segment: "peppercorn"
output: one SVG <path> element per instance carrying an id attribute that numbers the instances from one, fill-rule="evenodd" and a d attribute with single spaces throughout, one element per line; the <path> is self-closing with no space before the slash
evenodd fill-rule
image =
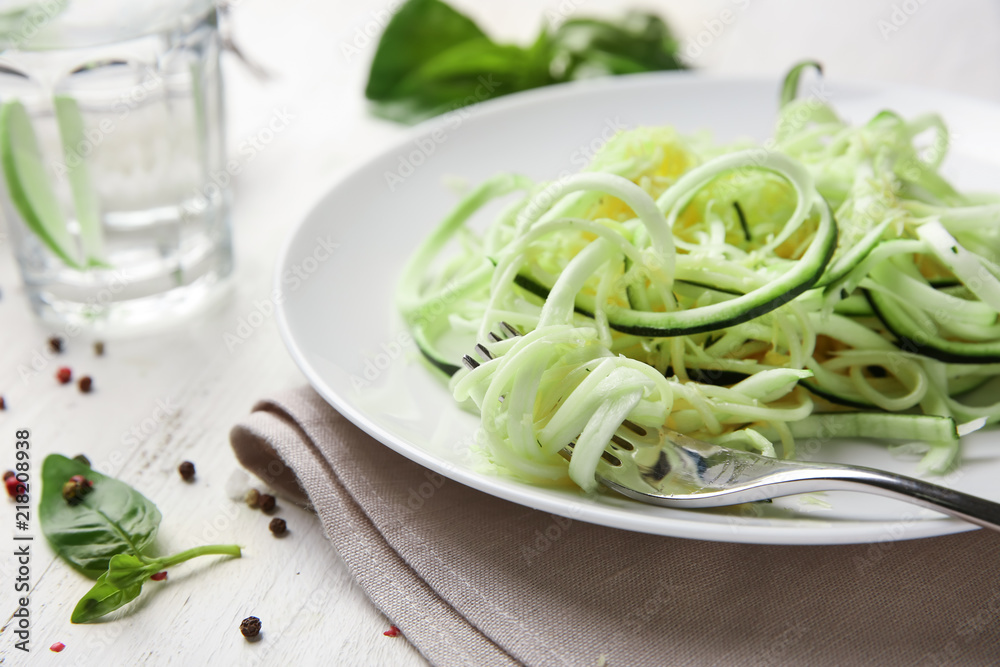
<path id="1" fill-rule="evenodd" d="M 258 505 L 261 510 L 268 513 L 274 510 L 276 505 L 276 501 L 275 497 L 269 494 L 259 494 Z"/>
<path id="2" fill-rule="evenodd" d="M 19 495 L 23 495 L 25 491 L 25 487 L 23 483 L 17 480 L 16 476 L 12 476 L 5 479 L 5 487 L 9 496 L 13 498 Z"/>
<path id="3" fill-rule="evenodd" d="M 56 376 L 57 380 L 62 384 L 66 384 L 70 382 L 72 378 L 72 370 L 68 367 L 60 367 L 57 371 Z"/>
<path id="4" fill-rule="evenodd" d="M 278 518 L 273 518 L 269 524 L 269 529 L 275 537 L 280 537 L 286 534 L 287 529 L 287 525 L 284 519 Z"/>
<path id="5" fill-rule="evenodd" d="M 6 405 L 4 396 L 0 396 L 0 410 L 6 410 Z"/>
<path id="6" fill-rule="evenodd" d="M 178 471 L 181 477 L 186 481 L 191 481 L 195 475 L 195 467 L 193 463 L 189 461 L 183 461 L 178 467 Z"/>
<path id="7" fill-rule="evenodd" d="M 93 348 L 95 356 L 103 356 L 105 349 L 104 343 L 101 341 L 95 341 L 93 344 Z"/>
<path id="8" fill-rule="evenodd" d="M 167 571 L 160 571 L 150 576 L 150 579 L 154 581 L 161 581 L 167 578 Z"/>
<path id="9" fill-rule="evenodd" d="M 50 651 L 58 653 L 65 649 L 65 644 L 61 642 L 56 642 L 50 646 Z"/>
<path id="10" fill-rule="evenodd" d="M 93 381 L 90 376 L 84 376 L 79 379 L 78 383 L 78 387 L 81 393 L 90 393 L 92 389 Z"/>
<path id="11" fill-rule="evenodd" d="M 77 505 L 82 499 L 79 486 L 74 481 L 66 481 L 62 488 L 62 497 L 71 505 Z"/>
<path id="12" fill-rule="evenodd" d="M 81 475 L 74 475 L 62 486 L 62 497 L 71 505 L 75 505 L 80 503 L 85 495 L 86 495 L 92 490 L 93 482 Z"/>
<path id="13" fill-rule="evenodd" d="M 252 616 L 243 619 L 240 625 L 240 630 L 244 637 L 248 638 L 248 639 L 257 637 L 261 630 L 261 622 L 259 618 Z"/>
<path id="14" fill-rule="evenodd" d="M 390 637 L 395 637 L 399 635 L 400 631 L 398 627 L 394 625 L 391 625 L 389 630 L 383 632 L 384 635 Z"/>
<path id="15" fill-rule="evenodd" d="M 72 460 L 82 464 L 88 467 L 90 467 L 91 464 L 89 460 L 86 456 L 82 454 L 77 454 L 79 455 L 74 456 Z"/>
<path id="16" fill-rule="evenodd" d="M 259 507 L 260 494 L 258 490 L 252 487 L 245 495 L 245 501 L 248 506 L 255 509 Z"/>
<path id="17" fill-rule="evenodd" d="M 87 490 L 91 489 L 93 485 L 92 481 L 86 478 L 82 475 L 79 474 L 71 476 L 70 481 Z"/>
<path id="18" fill-rule="evenodd" d="M 8 470 L 3 473 L 3 479 L 5 483 L 9 478 L 14 477 L 16 473 L 12 470 Z"/>
<path id="19" fill-rule="evenodd" d="M 48 340 L 49 349 L 56 354 L 60 354 L 63 350 L 63 341 L 60 337 L 56 336 L 51 336 Z"/>

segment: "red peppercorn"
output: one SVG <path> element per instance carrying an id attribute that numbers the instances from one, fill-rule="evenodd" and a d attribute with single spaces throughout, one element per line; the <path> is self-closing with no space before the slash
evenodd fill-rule
<path id="1" fill-rule="evenodd" d="M 79 486 L 88 489 L 92 488 L 93 484 L 92 481 L 86 478 L 82 475 L 78 475 L 71 476 L 70 481 Z"/>
<path id="2" fill-rule="evenodd" d="M 60 367 L 56 373 L 56 377 L 61 384 L 66 384 L 70 382 L 72 378 L 72 370 L 68 367 Z"/>
<path id="3" fill-rule="evenodd" d="M 50 646 L 50 650 L 57 653 L 62 651 L 65 647 L 65 644 L 61 642 L 56 642 Z"/>
<path id="4" fill-rule="evenodd" d="M 162 571 L 154 574 L 150 576 L 150 579 L 154 581 L 162 581 L 167 579 L 167 571 Z"/>
<path id="5" fill-rule="evenodd" d="M 13 476 L 6 479 L 5 482 L 6 491 L 10 497 L 15 497 L 19 495 L 23 495 L 25 491 L 25 487 L 23 483 L 19 481 Z"/>
<path id="6" fill-rule="evenodd" d="M 89 376 L 84 376 L 79 379 L 78 384 L 79 391 L 82 393 L 90 393 L 92 389 L 93 383 L 93 379 Z"/>
<path id="7" fill-rule="evenodd" d="M 391 625 L 389 630 L 385 631 L 383 634 L 389 637 L 395 637 L 399 635 L 400 631 L 398 627 L 394 625 Z"/>

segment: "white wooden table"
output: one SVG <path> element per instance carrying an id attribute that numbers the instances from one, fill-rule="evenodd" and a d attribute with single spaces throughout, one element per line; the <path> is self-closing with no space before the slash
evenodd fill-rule
<path id="1" fill-rule="evenodd" d="M 13 466 L 15 430 L 30 428 L 34 480 L 47 453 L 88 454 L 96 468 L 133 484 L 157 504 L 164 515 L 159 541 L 163 554 L 206 543 L 241 543 L 246 549 L 241 561 L 202 558 L 172 569 L 166 583 L 149 582 L 141 598 L 115 620 L 95 625 L 70 625 L 70 611 L 92 583 L 55 558 L 42 537 L 34 507 L 31 519 L 31 654 L 16 651 L 10 619 L 15 610 L 14 504 L 0 501 L 0 624 L 0 664 L 418 665 L 424 660 L 404 639 L 382 636 L 391 623 L 372 606 L 325 539 L 314 515 L 283 502 L 278 510 L 292 532 L 277 540 L 267 530 L 268 517 L 226 497 L 226 481 L 239 468 L 228 444 L 228 432 L 259 397 L 305 382 L 284 351 L 271 315 L 239 346 L 225 340 L 270 292 L 277 247 L 332 180 L 397 138 L 402 128 L 367 117 L 361 92 L 375 43 L 363 35 L 392 3 L 315 0 L 236 0 L 233 11 L 236 38 L 246 53 L 276 74 L 270 82 L 258 82 L 233 59 L 226 62 L 229 151 L 245 167 L 233 186 L 233 221 L 237 264 L 235 285 L 207 313 L 147 335 L 119 338 L 105 333 L 106 356 L 94 357 L 89 334 L 75 336 L 41 325 L 29 311 L 9 250 L 0 247 L 0 390 L 9 408 L 0 414 L 0 469 Z M 710 71 L 778 75 L 794 60 L 812 56 L 824 62 L 830 76 L 920 83 L 1000 101 L 1000 8 L 987 0 L 963 3 L 961 9 L 945 3 L 840 1 L 808 4 L 762 0 L 718 0 L 702 3 L 644 2 L 669 17 L 697 66 Z M 497 36 L 523 41 L 535 34 L 546 10 L 611 15 L 634 3 L 593 0 L 476 2 L 455 1 Z M 252 157 L 239 149 L 277 113 L 291 114 L 291 123 Z M 94 392 L 87 395 L 57 383 L 53 374 L 63 364 L 94 378 Z M 240 620 L 251 614 L 263 621 L 263 641 L 248 644 L 237 630 Z M 175 469 L 186 458 L 197 464 L 195 483 L 183 483 Z M 65 337 L 65 353 L 49 355 L 46 340 L 52 333 Z M 47 649 L 55 641 L 67 645 L 60 655 Z M 894 15 L 894 4 L 915 11 Z"/>

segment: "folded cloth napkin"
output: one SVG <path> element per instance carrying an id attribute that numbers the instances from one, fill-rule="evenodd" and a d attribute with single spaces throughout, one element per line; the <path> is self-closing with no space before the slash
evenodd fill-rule
<path id="1" fill-rule="evenodd" d="M 315 508 L 329 538 L 370 597 L 430 662 L 440 665 L 607 665 L 611 667 L 660 667 L 666 665 L 998 665 L 1000 655 L 1000 535 L 987 529 L 932 539 L 845 546 L 775 546 L 706 542 L 640 534 L 573 521 L 506 502 L 436 475 L 376 442 L 341 416 L 308 387 L 258 402 L 249 418 L 232 429 L 231 441 L 240 462 L 267 482 Z"/>

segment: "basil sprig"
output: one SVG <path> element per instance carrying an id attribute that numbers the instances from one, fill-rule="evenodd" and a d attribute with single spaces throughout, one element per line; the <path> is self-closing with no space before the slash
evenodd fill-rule
<path id="1" fill-rule="evenodd" d="M 193 548 L 168 557 L 149 556 L 162 517 L 155 505 L 129 485 L 95 471 L 81 462 L 54 453 L 45 458 L 42 470 L 43 485 L 39 513 L 42 530 L 54 550 L 64 560 L 87 577 L 97 580 L 94 586 L 77 604 L 70 619 L 75 623 L 91 622 L 123 606 L 138 597 L 145 581 L 159 571 L 201 555 L 224 555 L 240 557 L 241 551 L 238 545 L 215 545 Z M 75 475 L 81 475 L 92 482 L 92 488 L 72 504 L 63 497 L 63 485 Z"/>
<path id="2" fill-rule="evenodd" d="M 412 123 L 440 113 L 486 99 L 551 84 L 598 76 L 685 68 L 677 56 L 678 45 L 665 22 L 654 14 L 631 12 L 616 22 L 584 18 L 567 20 L 551 31 L 544 28 L 533 43 L 527 47 L 493 42 L 476 23 L 440 0 L 408 0 L 386 25 L 372 62 L 365 93 L 377 115 L 401 122 Z"/>

